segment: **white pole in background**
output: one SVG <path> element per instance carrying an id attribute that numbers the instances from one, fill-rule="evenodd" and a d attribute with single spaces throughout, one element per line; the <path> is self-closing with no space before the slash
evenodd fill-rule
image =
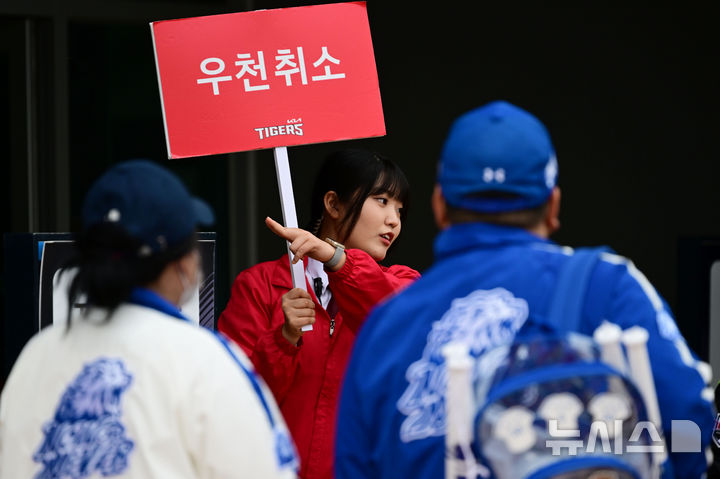
<path id="1" fill-rule="evenodd" d="M 276 147 L 274 150 L 274 157 L 283 218 L 284 226 L 290 228 L 297 228 L 298 225 L 291 178 L 287 151 L 287 147 Z M 293 287 L 306 290 L 306 282 L 303 262 L 299 260 L 296 264 L 292 264 L 292 254 L 289 248 L 289 242 L 286 242 L 291 272 Z M 307 325 L 302 327 L 302 331 L 308 331 L 313 329 L 312 325 Z"/>

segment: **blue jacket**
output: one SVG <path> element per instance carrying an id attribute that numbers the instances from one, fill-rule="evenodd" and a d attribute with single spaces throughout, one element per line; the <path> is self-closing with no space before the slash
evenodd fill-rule
<path id="1" fill-rule="evenodd" d="M 463 339 L 476 354 L 498 344 L 509 342 L 530 313 L 543 315 L 547 312 L 559 269 L 574 251 L 539 238 L 521 229 L 474 223 L 453 226 L 439 234 L 435 244 L 436 263 L 417 282 L 373 311 L 357 338 L 341 394 L 336 441 L 336 479 L 409 477 L 414 478 L 442 478 L 444 474 L 444 381 L 441 347 L 451 340 Z M 713 423 L 712 404 L 700 396 L 705 385 L 697 367 L 699 363 L 678 330 L 668 307 L 649 282 L 626 258 L 604 253 L 591 275 L 583 308 L 581 333 L 590 335 L 604 318 L 625 329 L 637 324 L 649 331 L 648 349 L 666 438 L 670 442 L 671 420 L 692 420 L 701 428 L 702 453 L 670 453 L 677 477 L 699 478 L 707 467 L 704 451 L 710 440 Z"/>

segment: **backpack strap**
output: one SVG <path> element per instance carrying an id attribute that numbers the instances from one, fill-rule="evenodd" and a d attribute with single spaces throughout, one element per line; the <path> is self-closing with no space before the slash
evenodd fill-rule
<path id="1" fill-rule="evenodd" d="M 560 270 L 554 294 L 551 300 L 546 320 L 549 325 L 560 331 L 578 331 L 587 287 L 592 272 L 601 254 L 609 249 L 605 247 L 597 247 L 595 248 L 584 248 L 576 249 L 573 254 L 567 260 Z"/>

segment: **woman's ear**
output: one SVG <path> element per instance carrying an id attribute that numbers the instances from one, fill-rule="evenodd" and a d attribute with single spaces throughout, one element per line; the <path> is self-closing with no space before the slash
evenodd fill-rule
<path id="1" fill-rule="evenodd" d="M 177 267 L 181 273 L 185 275 L 185 277 L 192 281 L 196 276 L 198 272 L 200 258 L 198 249 L 194 249 L 189 252 L 180 258 L 175 261 Z"/>
<path id="2" fill-rule="evenodd" d="M 323 199 L 325 210 L 326 215 L 335 220 L 341 219 L 342 214 L 342 206 L 340 203 L 339 198 L 336 192 L 331 190 L 325 193 Z"/>

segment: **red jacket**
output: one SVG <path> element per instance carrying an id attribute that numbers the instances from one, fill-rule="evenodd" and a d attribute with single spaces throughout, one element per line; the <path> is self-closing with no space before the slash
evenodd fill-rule
<path id="1" fill-rule="evenodd" d="M 218 322 L 218 329 L 236 341 L 246 353 L 275 396 L 298 449 L 301 461 L 300 477 L 307 479 L 333 477 L 333 466 L 336 408 L 342 378 L 356 334 L 371 308 L 388 295 L 405 286 L 420 276 L 418 272 L 406 266 L 396 265 L 387 268 L 380 265 L 362 250 L 349 249 L 344 266 L 338 272 L 328 272 L 330 288 L 338 307 L 333 336 L 329 337 L 330 317 L 317 300 L 310 285 L 306 286 L 316 304 L 316 320 L 312 331 L 305 333 L 298 346 L 290 344 L 282 335 L 281 331 L 284 321 L 280 297 L 292 288 L 288 257 L 284 256 L 277 260 L 258 264 L 240 273 L 234 282 L 230 299 Z"/>

